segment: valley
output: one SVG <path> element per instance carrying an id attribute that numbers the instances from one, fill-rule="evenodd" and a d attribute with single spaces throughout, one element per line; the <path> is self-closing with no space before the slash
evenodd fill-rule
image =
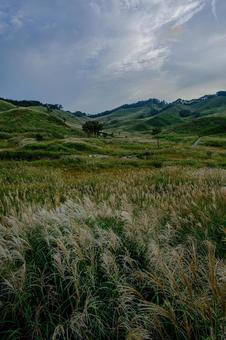
<path id="1" fill-rule="evenodd" d="M 92 116 L 64 111 L 61 107 L 53 108 L 40 103 L 0 101 L 0 335 L 1 339 L 127 339 L 223 339 L 225 332 L 225 292 L 226 162 L 226 96 L 215 95 L 184 103 L 180 100 L 170 104 L 154 100 L 128 105 L 112 111 Z M 84 132 L 83 125 L 89 121 L 103 123 L 103 133 L 95 137 Z"/>

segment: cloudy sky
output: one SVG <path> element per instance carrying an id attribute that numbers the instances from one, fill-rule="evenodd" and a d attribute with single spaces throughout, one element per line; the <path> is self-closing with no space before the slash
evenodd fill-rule
<path id="1" fill-rule="evenodd" d="M 36 99 L 46 102 L 63 104 L 66 109 L 81 110 L 92 113 L 112 108 L 119 105 L 153 97 L 169 100 L 173 100 L 179 97 L 192 98 L 226 88 L 226 0 L 28 0 L 0 0 L 0 96 L 15 99 Z"/>

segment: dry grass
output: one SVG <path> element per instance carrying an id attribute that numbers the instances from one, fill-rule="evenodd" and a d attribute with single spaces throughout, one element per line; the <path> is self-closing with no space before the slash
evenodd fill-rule
<path id="1" fill-rule="evenodd" d="M 0 246 L 0 339 L 127 339 L 131 340 L 154 339 L 226 339 L 226 272 L 225 257 L 226 197 L 221 188 L 225 185 L 226 175 L 224 170 L 194 170 L 174 167 L 158 170 L 150 170 L 108 173 L 78 181 L 72 178 L 61 178 L 60 184 L 52 178 L 51 194 L 55 199 L 49 200 L 49 191 L 46 189 L 46 199 L 37 203 L 33 198 L 26 202 L 29 189 L 19 208 L 19 195 L 17 209 L 10 209 L 7 201 L 16 203 L 16 198 L 9 195 L 1 200 L 6 216 L 2 220 Z"/>

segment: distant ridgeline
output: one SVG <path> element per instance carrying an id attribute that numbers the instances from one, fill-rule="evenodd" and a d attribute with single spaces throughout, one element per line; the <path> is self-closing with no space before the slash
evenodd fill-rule
<path id="1" fill-rule="evenodd" d="M 71 112 L 74 116 L 79 117 L 85 117 L 88 115 L 84 112 L 78 111 L 74 112 Z M 68 112 L 70 112 L 69 110 Z"/>
<path id="2" fill-rule="evenodd" d="M 168 102 L 159 100 L 159 99 L 154 98 L 152 99 L 145 100 L 141 101 L 136 102 L 138 103 L 129 104 L 125 104 L 121 106 L 111 110 L 106 111 L 89 116 L 93 118 L 105 116 L 115 112 L 122 109 L 134 109 L 142 107 L 146 105 L 157 105 L 163 108 L 168 104 L 166 103 Z"/>
<path id="3" fill-rule="evenodd" d="M 217 96 L 226 96 L 226 91 L 219 91 L 218 93 L 217 91 Z"/>
<path id="4" fill-rule="evenodd" d="M 114 116 L 118 119 L 120 112 L 120 117 L 126 117 L 134 120 L 143 119 L 154 118 L 153 120 L 145 123 L 161 125 L 170 125 L 176 123 L 175 118 L 179 124 L 181 118 L 185 118 L 190 117 L 197 118 L 203 115 L 213 113 L 217 106 L 219 114 L 219 108 L 226 105 L 226 91 L 221 90 L 215 94 L 205 95 L 199 98 L 186 100 L 180 98 L 172 102 L 168 102 L 154 98 L 140 101 L 130 104 L 125 104 L 116 108 L 98 113 L 92 115 L 81 111 L 65 111 L 78 118 L 101 119 L 107 119 L 111 116 L 111 120 L 108 121 L 113 124 L 117 119 L 113 120 Z M 43 103 L 39 101 L 31 100 L 16 100 L 1 98 L 0 99 L 4 101 L 19 107 L 45 107 L 48 111 L 57 110 L 63 111 L 63 106 L 59 104 L 53 104 Z M 133 116 L 128 117 L 128 114 L 133 114 Z M 167 114 L 169 119 L 166 121 Z M 211 108 L 213 112 L 210 112 Z"/>
<path id="5" fill-rule="evenodd" d="M 23 107 L 29 107 L 40 106 L 52 109 L 53 110 L 62 110 L 63 106 L 59 104 L 47 104 L 49 103 L 44 104 L 39 101 L 29 100 L 14 100 L 2 98 L 0 96 L 0 100 L 2 100 L 6 102 L 10 103 L 16 106 Z"/>
<path id="6" fill-rule="evenodd" d="M 137 103 L 129 104 L 125 104 L 121 106 L 115 108 L 111 110 L 109 110 L 92 115 L 87 115 L 87 116 L 91 118 L 95 118 L 107 116 L 119 111 L 124 110 L 133 110 L 137 109 L 138 111 L 141 107 L 141 109 L 144 107 L 149 107 L 151 108 L 150 115 L 154 116 L 155 115 L 162 112 L 169 110 L 170 108 L 174 108 L 177 105 L 181 105 L 190 106 L 203 102 L 219 97 L 226 97 L 226 91 L 218 91 L 216 94 L 206 95 L 196 99 L 187 100 L 181 99 L 180 98 L 173 102 L 168 102 L 154 98 L 148 99 L 149 100 L 138 101 Z M 87 114 L 81 113 L 85 115 Z"/>

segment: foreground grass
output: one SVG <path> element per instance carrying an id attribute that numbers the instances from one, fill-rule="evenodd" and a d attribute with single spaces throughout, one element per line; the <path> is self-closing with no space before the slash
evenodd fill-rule
<path id="1" fill-rule="evenodd" d="M 59 169 L 40 173 L 34 167 L 30 173 L 25 166 L 21 177 L 16 170 L 8 179 L 8 192 L 5 183 L 4 192 L 0 197 L 2 213 L 0 248 L 0 333 L 1 339 L 184 339 L 224 339 L 226 315 L 225 238 L 226 216 L 225 171 L 203 169 L 195 170 L 178 167 L 149 170 L 108 171 L 94 175 L 69 174 Z M 12 195 L 13 186 L 17 188 L 16 195 Z M 2 169 L 1 178 L 8 175 Z M 23 197 L 22 188 L 26 189 Z"/>

